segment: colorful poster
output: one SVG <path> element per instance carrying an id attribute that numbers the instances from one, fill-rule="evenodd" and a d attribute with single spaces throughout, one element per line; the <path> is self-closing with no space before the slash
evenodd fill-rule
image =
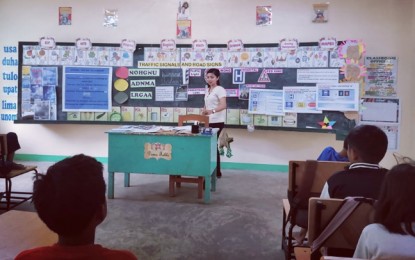
<path id="1" fill-rule="evenodd" d="M 248 112 L 251 114 L 274 115 L 283 115 L 283 90 L 259 89 L 252 89 L 251 87 L 249 95 Z"/>
<path id="2" fill-rule="evenodd" d="M 272 24 L 272 7 L 270 6 L 257 6 L 256 9 L 256 25 L 259 26 L 268 26 Z"/>
<path id="3" fill-rule="evenodd" d="M 324 84 L 317 84 L 317 110 L 347 111 L 359 111 L 359 83 L 332 83 L 330 84 L 326 83 Z"/>
<path id="4" fill-rule="evenodd" d="M 365 57 L 366 74 L 365 81 L 365 95 L 370 96 L 397 96 L 397 77 L 398 57 Z"/>
<path id="5" fill-rule="evenodd" d="M 177 26 L 176 35 L 178 39 L 190 39 L 191 37 L 191 20 L 177 20 Z"/>
<path id="6" fill-rule="evenodd" d="M 317 87 L 295 86 L 283 86 L 283 112 L 300 113 L 322 113 L 316 109 L 317 95 Z"/>
<path id="7" fill-rule="evenodd" d="M 59 7 L 59 25 L 71 25 L 72 23 L 72 7 Z"/>
<path id="8" fill-rule="evenodd" d="M 110 110 L 112 105 L 111 93 L 112 79 L 112 67 L 70 67 L 68 66 L 63 68 L 62 107 L 62 111 L 106 112 Z"/>

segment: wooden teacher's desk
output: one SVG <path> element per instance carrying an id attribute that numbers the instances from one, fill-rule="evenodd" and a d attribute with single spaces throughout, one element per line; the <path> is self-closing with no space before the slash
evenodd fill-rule
<path id="1" fill-rule="evenodd" d="M 109 139 L 108 144 L 108 199 L 114 198 L 114 172 L 124 172 L 124 187 L 130 187 L 130 173 L 139 173 L 169 175 L 200 176 L 205 178 L 204 202 L 209 202 L 211 189 L 215 190 L 216 175 L 217 147 L 217 130 L 213 129 L 213 135 L 191 134 L 152 133 L 108 132 Z"/>
<path id="2" fill-rule="evenodd" d="M 51 245 L 55 244 L 58 240 L 57 234 L 52 231 L 43 223 L 35 212 L 31 212 L 11 210 L 0 215 L 0 259 L 4 260 L 7 259 L 12 259 L 23 250 L 29 249 L 37 247 Z"/>

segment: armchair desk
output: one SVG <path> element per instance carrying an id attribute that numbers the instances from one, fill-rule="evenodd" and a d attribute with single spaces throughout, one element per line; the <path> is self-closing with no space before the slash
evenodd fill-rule
<path id="1" fill-rule="evenodd" d="M 210 202 L 210 192 L 215 190 L 216 182 L 216 164 L 217 142 L 216 129 L 214 129 L 213 135 L 191 134 L 142 133 L 130 133 L 108 132 L 108 191 L 107 195 L 109 199 L 114 199 L 114 176 L 115 172 L 120 172 L 124 173 L 124 187 L 130 187 L 130 173 L 138 173 L 170 175 L 200 176 L 205 178 L 204 203 Z"/>

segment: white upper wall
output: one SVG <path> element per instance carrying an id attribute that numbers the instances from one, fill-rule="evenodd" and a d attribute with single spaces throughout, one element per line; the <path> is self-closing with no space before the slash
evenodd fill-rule
<path id="1" fill-rule="evenodd" d="M 415 157 L 414 146 L 415 133 L 411 128 L 414 121 L 414 113 L 412 77 L 413 73 L 415 21 L 413 15 L 415 8 L 412 0 L 332 0 L 329 7 L 327 24 L 315 24 L 311 22 L 313 15 L 312 4 L 317 1 L 305 0 L 288 1 L 278 0 L 213 0 L 199 1 L 191 0 L 192 40 L 177 40 L 177 43 L 189 43 L 194 39 L 206 39 L 208 43 L 225 43 L 231 39 L 241 39 L 246 43 L 268 43 L 277 42 L 283 38 L 297 38 L 301 42 L 315 41 L 324 36 L 335 37 L 339 40 L 354 39 L 361 39 L 366 43 L 368 56 L 395 56 L 399 57 L 398 89 L 402 102 L 402 120 L 400 152 Z M 36 41 L 43 36 L 53 36 L 58 42 L 72 42 L 79 37 L 88 37 L 94 42 L 118 43 L 125 38 L 134 40 L 138 43 L 159 43 L 162 38 L 175 38 L 177 0 L 124 0 L 120 1 L 100 0 L 77 1 L 73 0 L 59 1 L 37 0 L 0 0 L 0 46 L 9 45 L 17 46 L 18 41 Z M 334 135 L 297 132 L 275 131 L 257 131 L 250 133 L 241 129 L 230 129 L 231 134 L 236 138 L 232 145 L 234 157 L 224 160 L 234 162 L 276 164 L 286 164 L 291 159 L 314 159 L 327 144 L 340 148 L 343 142 L 335 141 Z M 113 126 L 79 125 L 38 125 L 14 124 L 10 122 L 0 122 L 0 132 L 14 131 L 19 134 L 22 145 L 21 153 L 48 155 L 69 155 L 81 152 L 96 156 L 107 156 L 107 139 L 104 132 Z M 257 5 L 271 5 L 273 14 L 272 26 L 258 28 L 255 24 L 255 11 Z M 104 9 L 118 9 L 119 23 L 117 28 L 106 28 L 102 26 Z M 58 7 L 72 6 L 72 26 L 58 26 Z M 394 163 L 392 156 L 389 152 L 382 164 L 389 167 Z M 7 84 L 0 77 L 0 86 Z M 0 66 L 0 73 L 6 68 Z M 0 93 L 0 101 L 5 93 Z"/>

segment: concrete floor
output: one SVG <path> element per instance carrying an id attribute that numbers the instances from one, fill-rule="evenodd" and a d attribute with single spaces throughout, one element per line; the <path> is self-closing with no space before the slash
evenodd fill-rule
<path id="1" fill-rule="evenodd" d="M 224 176 L 218 180 L 216 192 L 212 192 L 211 203 L 205 204 L 202 199 L 197 199 L 197 190 L 195 184 L 183 184 L 175 197 L 168 197 L 168 176 L 137 174 L 131 174 L 131 187 L 123 187 L 123 174 L 115 174 L 115 198 L 108 200 L 108 215 L 106 219 L 97 229 L 96 242 L 110 248 L 126 249 L 131 251 L 140 259 L 251 259 L 285 259 L 281 248 L 282 206 L 281 200 L 286 197 L 288 178 L 288 173 L 232 170 L 223 170 Z M 28 174 L 13 179 L 13 190 L 32 190 L 32 176 Z M 27 165 L 38 165 L 40 172 L 45 172 L 50 163 L 28 162 L 21 162 Z M 26 203 L 18 208 L 22 210 L 34 210 L 31 204 Z M 0 190 L 4 190 L 4 183 L 0 183 Z M 107 174 L 104 170 L 105 179 Z"/>

